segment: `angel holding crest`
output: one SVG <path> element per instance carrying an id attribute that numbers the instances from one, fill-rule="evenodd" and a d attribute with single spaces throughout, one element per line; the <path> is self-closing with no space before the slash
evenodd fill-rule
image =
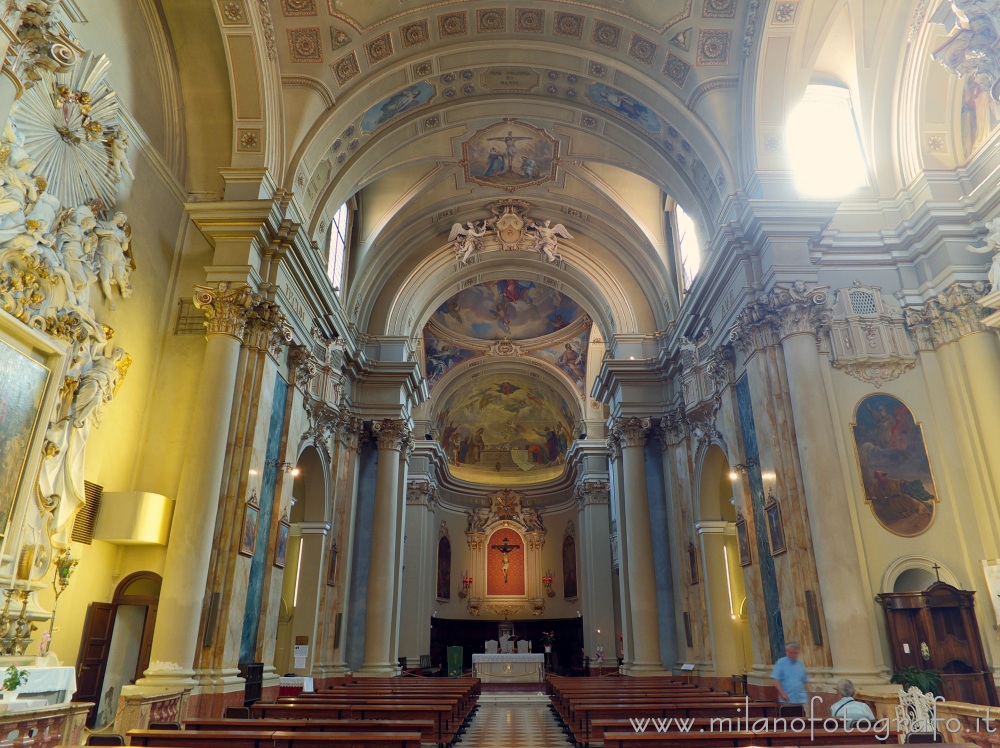
<path id="1" fill-rule="evenodd" d="M 453 224 L 448 239 L 454 243 L 454 247 L 460 259 L 460 263 L 464 265 L 468 262 L 473 252 L 480 251 L 483 247 L 482 238 L 488 231 L 487 221 L 477 227 L 475 223 L 470 221 L 465 227 L 460 223 Z"/>
<path id="2" fill-rule="evenodd" d="M 541 226 L 533 221 L 528 226 L 529 231 L 535 232 L 536 239 L 533 249 L 544 255 L 548 262 L 555 262 L 562 258 L 557 252 L 559 238 L 571 239 L 573 238 L 561 223 L 551 227 L 551 221 L 547 218 Z"/>
<path id="3" fill-rule="evenodd" d="M 981 247 L 968 246 L 967 249 L 972 252 L 982 254 L 993 252 L 992 264 L 988 274 L 988 280 L 991 285 L 991 291 L 994 292 L 1000 291 L 1000 217 L 985 223 L 985 227 L 989 232 L 986 238 L 985 245 Z"/>

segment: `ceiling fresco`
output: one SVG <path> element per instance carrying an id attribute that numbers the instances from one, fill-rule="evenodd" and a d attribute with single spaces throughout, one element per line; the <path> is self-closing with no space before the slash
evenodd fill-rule
<path id="1" fill-rule="evenodd" d="M 577 423 L 573 408 L 553 386 L 533 376 L 519 373 L 497 373 L 463 380 L 443 402 L 436 421 L 438 439 L 447 456 L 449 472 L 458 479 L 484 484 L 530 484 L 554 479 L 562 475 L 567 451 L 573 442 Z"/>
<path id="2" fill-rule="evenodd" d="M 473 286 L 459 292 L 440 305 L 424 328 L 424 373 L 432 388 L 453 368 L 473 358 L 488 356 L 515 357 L 520 356 L 540 359 L 566 375 L 573 383 L 582 398 L 585 389 L 587 356 L 592 324 L 591 319 L 576 301 L 556 289 L 525 280 L 503 279 Z"/>
<path id="3" fill-rule="evenodd" d="M 454 295 L 440 306 L 430 320 L 436 327 L 460 337 L 493 340 L 509 339 L 519 341 L 542 337 L 566 328 L 586 314 L 574 300 L 557 290 L 528 281 L 508 279 L 473 286 Z"/>

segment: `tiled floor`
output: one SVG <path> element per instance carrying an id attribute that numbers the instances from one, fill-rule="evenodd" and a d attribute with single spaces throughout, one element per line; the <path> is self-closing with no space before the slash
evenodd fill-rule
<path id="1" fill-rule="evenodd" d="M 466 733 L 457 748 L 551 748 L 571 745 L 557 725 L 549 707 L 549 699 L 543 694 L 510 693 L 484 693 L 480 698 L 480 707 Z"/>

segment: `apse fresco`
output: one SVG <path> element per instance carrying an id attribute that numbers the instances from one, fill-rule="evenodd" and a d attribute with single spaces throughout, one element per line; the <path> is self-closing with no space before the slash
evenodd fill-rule
<path id="1" fill-rule="evenodd" d="M 877 520 L 890 532 L 906 537 L 918 535 L 927 530 L 934 518 L 937 496 L 922 431 L 907 406 L 893 396 L 881 393 L 868 396 L 858 405 L 853 430 L 866 498 Z"/>
<path id="2" fill-rule="evenodd" d="M 450 471 L 456 478 L 486 484 L 534 483 L 558 477 L 562 473 L 566 453 L 574 438 L 576 421 L 573 411 L 562 396 L 550 385 L 524 374 L 497 373 L 466 381 L 449 395 L 443 405 L 436 422 L 438 439 L 446 454 Z"/>
<path id="3" fill-rule="evenodd" d="M 582 308 L 571 298 L 554 289 L 528 281 L 512 280 L 500 280 L 473 286 L 456 294 L 438 308 L 432 318 L 434 324 L 456 335 L 487 340 L 525 340 L 552 334 L 568 326 L 585 314 Z"/>
<path id="4" fill-rule="evenodd" d="M 974 77 L 968 77 L 964 86 L 961 110 L 961 132 L 964 151 L 967 157 L 971 155 L 976 148 L 988 139 L 993 130 L 1000 126 L 1000 103 L 993 99 L 989 92 Z"/>

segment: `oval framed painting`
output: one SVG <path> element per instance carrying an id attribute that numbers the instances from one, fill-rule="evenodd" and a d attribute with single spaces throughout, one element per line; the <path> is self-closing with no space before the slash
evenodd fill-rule
<path id="1" fill-rule="evenodd" d="M 916 422 L 910 409 L 898 398 L 881 392 L 864 397 L 856 406 L 852 428 L 865 498 L 877 521 L 888 531 L 901 537 L 913 537 L 924 533 L 933 521 L 939 499 L 934 482 L 921 426 Z"/>

